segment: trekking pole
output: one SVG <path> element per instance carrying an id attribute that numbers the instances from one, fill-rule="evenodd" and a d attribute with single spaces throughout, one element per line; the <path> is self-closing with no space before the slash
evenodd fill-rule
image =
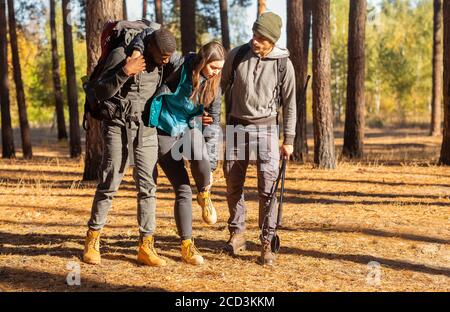
<path id="1" fill-rule="evenodd" d="M 281 241 L 280 243 L 280 238 L 277 233 L 277 231 L 281 225 L 282 221 L 282 210 L 284 190 L 285 176 L 287 160 L 283 158 L 278 178 L 277 179 L 274 191 L 272 195 L 272 199 L 271 199 L 274 203 L 276 195 L 276 194 L 280 180 L 281 180 L 280 200 L 277 206 L 277 221 L 274 233 L 274 235 L 271 242 L 271 248 L 273 252 L 278 253 L 280 249 Z"/>
<path id="2" fill-rule="evenodd" d="M 307 88 L 309 83 L 309 81 L 311 77 L 311 75 L 307 75 L 307 78 L 304 86 L 303 93 L 305 96 L 306 97 Z"/>
<path id="3" fill-rule="evenodd" d="M 281 168 L 281 183 L 280 198 L 278 210 L 277 223 L 277 229 L 282 226 L 282 210 L 284 194 L 285 184 L 285 178 L 287 162 L 285 158 L 283 158 Z"/>

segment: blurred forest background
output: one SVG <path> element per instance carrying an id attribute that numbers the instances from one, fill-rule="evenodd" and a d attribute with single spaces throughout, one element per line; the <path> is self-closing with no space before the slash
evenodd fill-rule
<path id="1" fill-rule="evenodd" d="M 369 1 L 367 10 L 366 43 L 365 49 L 366 55 L 366 124 L 370 127 L 382 127 L 388 125 L 423 125 L 428 127 L 431 111 L 432 74 L 433 12 L 433 0 L 403 0 L 399 1 L 385 0 L 379 2 Z M 15 0 L 18 43 L 29 123 L 32 127 L 47 126 L 56 126 L 55 99 L 52 78 L 52 65 L 49 8 L 49 1 L 39 0 Z M 331 52 L 332 74 L 332 100 L 334 120 L 335 124 L 344 123 L 347 77 L 347 49 L 349 0 L 332 0 L 331 5 Z M 87 61 L 85 22 L 85 0 L 73 0 L 71 13 L 80 120 L 83 114 L 84 94 L 80 78 L 86 75 Z M 198 45 L 213 39 L 221 40 L 220 23 L 220 13 L 215 0 L 197 1 L 197 41 Z M 250 1 L 229 1 L 230 8 L 228 12 L 231 48 L 251 39 L 251 28 L 245 20 L 250 14 L 245 14 L 250 8 Z M 62 18 L 61 3 L 56 0 L 56 25 L 63 99 L 67 98 Z M 176 1 L 162 1 L 162 9 L 165 25 L 173 30 L 179 41 L 181 35 L 179 29 L 180 11 Z M 10 74 L 10 95 L 13 128 L 20 127 L 13 78 Z M 147 18 L 154 19 L 153 1 L 149 0 Z M 13 71 L 10 51 L 8 57 L 9 73 Z M 308 121 L 312 121 L 312 110 L 308 108 Z M 64 105 L 66 120 L 68 117 L 68 106 Z M 131 0 L 139 3 L 141 9 L 142 0 Z"/>

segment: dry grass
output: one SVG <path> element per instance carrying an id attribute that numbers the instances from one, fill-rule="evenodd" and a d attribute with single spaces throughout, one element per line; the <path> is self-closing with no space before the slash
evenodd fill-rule
<path id="1" fill-rule="evenodd" d="M 255 261 L 259 253 L 257 221 L 257 203 L 255 169 L 251 167 L 247 176 L 248 229 L 249 250 L 236 259 L 220 252 L 228 236 L 226 225 L 225 185 L 221 170 L 216 173 L 217 182 L 214 191 L 214 201 L 219 213 L 219 222 L 210 228 L 202 223 L 200 209 L 194 204 L 194 234 L 198 245 L 206 259 L 205 266 L 193 267 L 181 262 L 172 208 L 174 196 L 167 179 L 160 173 L 157 207 L 157 248 L 168 261 L 168 267 L 156 268 L 140 266 L 135 261 L 137 246 L 136 204 L 134 184 L 129 173 L 115 199 L 102 240 L 103 263 L 97 267 L 80 262 L 84 236 L 96 185 L 81 182 L 82 162 L 67 159 L 65 146 L 52 142 L 42 142 L 35 149 L 35 161 L 0 160 L 0 291 L 127 291 L 131 290 L 204 291 L 450 291 L 450 168 L 435 166 L 439 151 L 440 139 L 427 137 L 426 132 L 418 129 L 368 131 L 367 158 L 359 163 L 340 162 L 338 170 L 328 171 L 314 169 L 311 164 L 304 165 L 290 164 L 288 170 L 284 211 L 284 228 L 281 232 L 282 247 L 276 268 L 261 267 Z M 66 285 L 67 265 L 70 260 L 79 263 L 81 268 L 81 286 Z M 370 260 L 381 264 L 381 283 L 377 285 L 367 283 Z M 342 140 L 337 138 L 339 152 Z"/>

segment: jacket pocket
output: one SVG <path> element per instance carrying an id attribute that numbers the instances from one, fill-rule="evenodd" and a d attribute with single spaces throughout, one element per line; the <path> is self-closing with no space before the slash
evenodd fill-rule
<path id="1" fill-rule="evenodd" d="M 117 104 L 109 101 L 105 101 L 101 104 L 100 113 L 100 114 L 103 120 L 106 120 L 110 121 L 114 119 L 119 110 L 119 108 Z"/>

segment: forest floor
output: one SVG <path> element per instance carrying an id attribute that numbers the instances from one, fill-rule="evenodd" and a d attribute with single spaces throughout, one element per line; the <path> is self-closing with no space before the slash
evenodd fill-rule
<path id="1" fill-rule="evenodd" d="M 442 137 L 430 138 L 425 130 L 417 128 L 367 130 L 366 158 L 358 162 L 339 161 L 338 169 L 331 171 L 315 169 L 311 163 L 303 165 L 290 163 L 287 174 L 283 228 L 280 232 L 282 247 L 275 267 L 262 267 L 256 261 L 260 252 L 257 222 L 256 172 L 254 165 L 249 168 L 245 187 L 248 211 L 248 250 L 235 259 L 220 250 L 228 238 L 226 223 L 228 215 L 226 204 L 226 191 L 222 170 L 216 170 L 213 197 L 219 217 L 216 226 L 207 226 L 202 222 L 200 208 L 194 203 L 193 230 L 196 243 L 205 258 L 205 265 L 196 267 L 182 263 L 173 214 L 174 195 L 168 181 L 160 169 L 158 184 L 156 248 L 168 262 L 167 267 L 155 268 L 138 265 L 135 260 L 137 252 L 136 194 L 130 170 L 115 199 L 101 240 L 102 264 L 95 267 L 81 262 L 85 232 L 96 184 L 81 182 L 83 161 L 67 158 L 67 145 L 46 139 L 46 131 L 35 132 L 34 160 L 0 160 L 0 291 L 450 291 L 450 168 L 436 165 Z M 65 277 L 79 264 L 81 285 L 69 287 Z M 337 154 L 342 149 L 342 131 L 336 133 Z"/>

